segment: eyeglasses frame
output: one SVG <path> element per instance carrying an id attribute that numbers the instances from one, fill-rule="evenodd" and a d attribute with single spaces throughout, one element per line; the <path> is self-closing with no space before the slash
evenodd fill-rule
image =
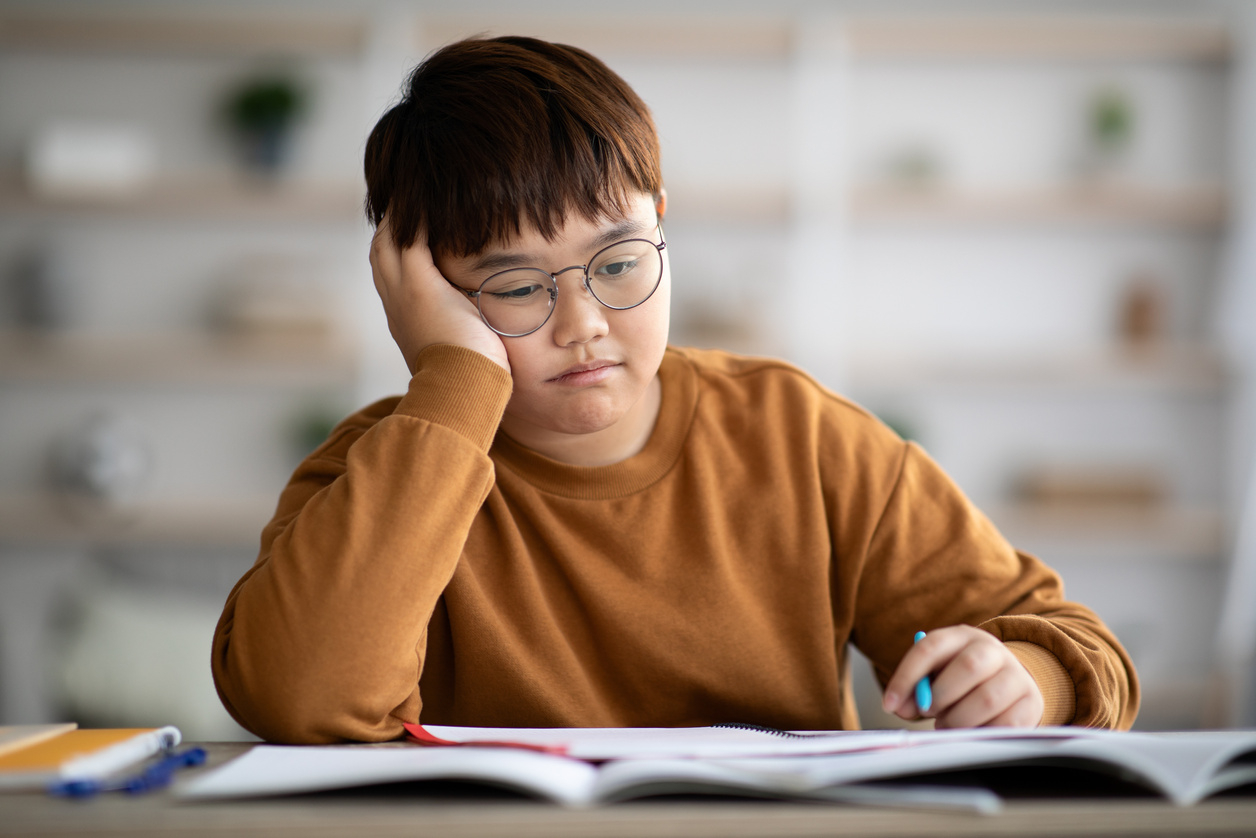
<path id="1" fill-rule="evenodd" d="M 551 273 L 540 268 L 528 267 L 509 268 L 492 274 L 480 283 L 476 290 L 470 290 L 454 284 L 454 287 L 475 301 L 477 311 L 485 325 L 501 337 L 525 337 L 543 328 L 555 311 L 558 292 L 558 277 L 572 270 L 582 270 L 584 288 L 604 307 L 617 311 L 629 310 L 645 303 L 652 297 L 661 283 L 664 267 L 663 251 L 666 250 L 666 241 L 660 222 L 655 225 L 660 237 L 660 242 L 656 243 L 649 239 L 639 238 L 630 238 L 617 241 L 600 249 L 583 265 L 572 265 Z M 526 332 L 515 334 L 501 332 L 489 323 L 480 304 L 480 299 L 483 287 L 499 276 L 508 273 L 522 270 L 530 270 L 548 276 L 552 283 L 548 291 L 550 295 L 550 303 L 547 314 L 540 324 Z M 660 256 L 659 273 L 652 290 L 642 300 L 629 306 L 613 306 L 602 300 L 592 288 L 588 269 L 602 253 L 627 243 L 637 241 L 646 243 L 656 248 Z"/>

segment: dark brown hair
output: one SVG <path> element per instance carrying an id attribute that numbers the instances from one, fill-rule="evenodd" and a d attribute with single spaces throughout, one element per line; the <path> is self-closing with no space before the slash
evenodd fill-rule
<path id="1" fill-rule="evenodd" d="M 648 108 L 632 89 L 602 62 L 583 50 L 521 36 L 458 41 L 433 53 L 410 74 L 402 101 L 380 118 L 367 141 L 364 165 L 367 188 L 366 214 L 376 226 L 387 212 L 393 238 L 401 248 L 411 246 L 423 233 L 434 254 L 470 255 L 519 234 L 525 222 L 552 240 L 572 210 L 589 220 L 626 213 L 633 194 L 657 194 L 662 186 L 657 133 Z"/>

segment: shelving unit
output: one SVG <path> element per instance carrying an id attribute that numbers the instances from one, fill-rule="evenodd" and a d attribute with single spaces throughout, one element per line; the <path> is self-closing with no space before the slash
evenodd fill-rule
<path id="1" fill-rule="evenodd" d="M 898 153 L 941 136 L 932 152 L 959 156 L 959 165 L 896 180 L 892 171 L 871 173 L 866 143 L 852 163 L 844 219 L 851 273 L 844 285 L 878 301 L 882 317 L 910 295 L 944 302 L 941 282 L 970 281 L 963 301 L 944 309 L 946 318 L 967 318 L 968 334 L 1009 322 L 1050 323 L 1034 308 L 1065 293 L 1077 298 L 1077 319 L 1110 328 L 1052 342 L 1042 335 L 1018 348 L 1011 328 L 997 353 L 952 329 L 932 339 L 905 334 L 897 352 L 849 341 L 848 379 L 852 396 L 918 432 L 926 446 L 960 481 L 1013 544 L 1063 568 L 1069 594 L 1096 608 L 1121 636 L 1159 637 L 1162 643 L 1130 641 L 1144 678 L 1144 726 L 1189 726 L 1203 722 L 1214 629 L 1204 615 L 1184 612 L 1184 603 L 1215 614 L 1233 529 L 1224 497 L 1225 417 L 1235 380 L 1205 323 L 1232 222 L 1225 171 L 1199 162 L 1227 131 L 1224 112 L 1211 122 L 1181 110 L 1218 93 L 1235 48 L 1223 21 L 1184 19 L 1007 16 L 978 19 L 938 15 L 930 19 L 855 18 L 846 25 L 849 120 L 883 142 L 897 130 Z M 1071 157 L 1061 104 L 1072 98 L 1079 130 L 1085 91 L 1114 84 L 1134 84 L 1149 123 L 1191 125 L 1155 150 L 1157 163 L 1177 166 L 1168 177 L 1147 177 L 1147 167 L 1085 175 L 1063 164 Z M 1166 479 L 1166 497 L 1142 502 L 1036 502 L 1016 494 L 1017 470 L 1059 462 L 1066 466 L 1140 463 Z M 1138 345 L 1116 332 L 1117 292 L 1148 267 L 1169 289 L 1161 301 L 1195 313 L 1174 320 L 1161 310 L 1158 336 Z M 1039 136 L 1005 134 L 990 96 L 1011 102 L 1018 94 L 1055 118 L 1034 123 Z M 863 84 L 881 98 L 914 89 L 917 111 L 905 116 L 860 99 Z M 1074 271 L 1085 262 L 1091 284 L 1049 270 Z M 941 123 L 947 118 L 969 120 L 959 129 Z M 860 334 L 876 336 L 877 329 L 860 323 Z M 1059 321 L 1067 304 L 1049 309 Z"/>
<path id="2" fill-rule="evenodd" d="M 921 222 L 935 224 L 1055 225 L 1081 227 L 1149 227 L 1191 231 L 1218 232 L 1224 229 L 1228 216 L 1228 198 L 1216 187 L 1158 189 L 1139 186 L 1103 186 L 1079 184 L 1012 191 L 1000 191 L 924 186 L 918 188 L 868 185 L 853 190 L 850 203 L 851 218 L 855 223 L 886 222 Z"/>
<path id="3" fill-rule="evenodd" d="M 1173 60 L 1219 62 L 1230 58 L 1233 48 L 1227 28 L 1218 21 L 1182 19 L 1092 15 L 1073 17 L 1047 16 L 1032 13 L 998 18 L 987 18 L 941 15 L 931 18 L 853 18 L 848 27 L 849 48 L 856 58 L 884 58 L 913 60 L 943 58 L 961 59 L 1062 60 Z"/>
<path id="4" fill-rule="evenodd" d="M 112 337 L 27 333 L 0 335 L 0 385 L 22 383 L 49 386 L 83 384 L 118 384 L 189 387 L 222 385 L 290 389 L 350 385 L 358 371 L 358 359 L 353 342 L 324 335 L 307 336 L 202 334 L 132 335 Z"/>
<path id="5" fill-rule="evenodd" d="M 117 194 L 41 194 L 22 183 L 19 176 L 12 174 L 0 179 L 0 213 L 41 217 L 97 216 L 199 220 L 225 219 L 235 221 L 276 220 L 303 222 L 361 222 L 364 187 L 357 183 L 323 182 L 292 180 L 270 182 L 240 177 L 169 178 Z"/>
<path id="6" fill-rule="evenodd" d="M 1065 551 L 1080 552 L 1106 562 L 1120 563 L 1126 572 L 1142 573 L 1159 564 L 1187 564 L 1215 569 L 1226 546 L 1226 529 L 1224 517 L 1218 509 L 1159 504 L 1098 506 L 1021 503 L 988 507 L 985 512 L 1013 544 L 1046 557 Z"/>
<path id="7" fill-rule="evenodd" d="M 1137 395 L 1224 395 L 1233 379 L 1218 353 L 1210 347 L 1188 344 L 1139 348 L 1114 348 L 1104 351 L 1069 351 L 1046 357 L 908 359 L 881 359 L 852 366 L 852 381 L 861 390 L 930 390 L 936 388 L 1008 388 Z"/>
<path id="8" fill-rule="evenodd" d="M 357 123 L 366 123 L 372 22 L 360 9 L 257 9 L 208 4 L 190 8 L 59 7 L 55 4 L 0 10 L 0 57 L 7 78 L 42 85 L 40 100 L 28 99 L 10 83 L 0 101 L 10 164 L 22 158 L 18 145 L 48 122 L 131 123 L 153 137 L 158 171 L 130 191 L 41 193 L 17 169 L 0 170 L 0 270 L 9 271 L 28 245 L 47 258 L 40 270 L 55 272 L 53 294 L 72 293 L 107 304 L 107 314 L 82 304 L 53 329 L 37 331 L 14 319 L 0 325 L 0 604 L 0 715 L 6 723 L 41 722 L 58 710 L 46 688 L 55 636 L 50 610 L 85 584 L 162 590 L 204 615 L 221 604 L 231 583 L 253 562 L 260 533 L 309 433 L 356 404 L 367 360 L 349 285 L 371 284 L 366 268 L 342 277 L 346 265 L 363 265 L 370 236 L 362 212 L 364 189 L 353 165 L 327 165 L 360 155 Z M 315 90 L 307 133 L 313 151 L 273 178 L 243 174 L 230 156 L 231 147 L 209 137 L 219 97 L 231 80 L 274 67 L 296 70 Z M 118 417 L 135 430 L 148 466 L 143 485 L 110 502 L 53 490 L 47 463 L 52 452 L 92 416 Z M 172 679 L 205 687 L 178 720 L 187 735 L 216 738 L 240 733 L 220 710 L 203 668 L 203 642 L 163 664 Z M 308 281 L 307 308 L 274 312 L 269 282 L 287 291 Z M 240 305 L 237 328 L 215 305 Z M 314 309 L 325 300 L 338 307 L 322 323 Z M 213 626 L 180 629 L 207 638 Z"/>
<path id="9" fill-rule="evenodd" d="M 348 56 L 360 55 L 366 46 L 367 24 L 361 16 L 305 11 L 298 15 L 277 15 L 236 8 L 226 14 L 211 10 L 182 10 L 176 14 L 158 12 L 141 14 L 77 10 L 42 10 L 38 12 L 0 11 L 0 49 L 32 51 L 89 51 L 98 53 L 167 54 L 180 56 L 227 55 L 249 58 Z"/>
<path id="10" fill-rule="evenodd" d="M 122 550 L 139 548 L 236 550 L 255 544 L 275 505 L 275 498 L 266 495 L 251 498 L 211 499 L 200 502 L 156 501 L 134 504 L 108 505 L 41 492 L 17 495 L 0 495 L 0 542 L 9 546 L 88 550 Z"/>

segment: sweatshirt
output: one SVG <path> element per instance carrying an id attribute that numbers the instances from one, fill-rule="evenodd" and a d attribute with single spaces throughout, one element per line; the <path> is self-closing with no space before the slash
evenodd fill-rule
<path id="1" fill-rule="evenodd" d="M 1044 723 L 1129 728 L 1138 707 L 1137 676 L 1123 648 L 1093 612 L 1064 598 L 1061 579 L 1037 558 L 1015 550 L 921 448 L 785 362 L 669 347 L 659 371 L 663 394 L 659 417 L 644 449 L 621 463 L 595 467 L 568 466 L 523 447 L 497 429 L 512 390 L 508 372 L 474 351 L 442 344 L 423 351 L 405 395 L 377 402 L 348 418 L 296 469 L 262 535 L 259 557 L 229 595 L 213 641 L 212 669 L 224 706 L 244 727 L 270 742 L 384 741 L 401 735 L 403 722 L 511 727 L 683 726 L 745 721 L 785 729 L 855 729 L 859 723 L 848 678 L 848 643 L 863 651 L 883 684 L 912 643 L 914 632 L 963 623 L 984 628 L 1006 644 L 1033 676 L 1045 698 Z"/>

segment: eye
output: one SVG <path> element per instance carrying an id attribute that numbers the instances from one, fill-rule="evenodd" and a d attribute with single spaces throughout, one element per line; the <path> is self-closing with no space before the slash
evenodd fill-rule
<path id="1" fill-rule="evenodd" d="M 599 266 L 595 271 L 597 278 L 609 278 L 611 279 L 628 275 L 638 266 L 640 260 L 634 259 L 609 262 Z"/>
<path id="2" fill-rule="evenodd" d="M 528 285 L 520 285 L 504 289 L 489 291 L 491 297 L 506 302 L 521 302 L 526 301 L 539 294 L 545 289 L 539 284 L 530 284 Z"/>

